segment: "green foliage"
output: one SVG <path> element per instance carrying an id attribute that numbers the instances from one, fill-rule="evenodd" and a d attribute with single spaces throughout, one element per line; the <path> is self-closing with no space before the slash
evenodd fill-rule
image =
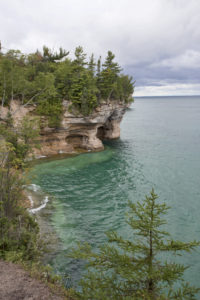
<path id="1" fill-rule="evenodd" d="M 22 179 L 22 175 L 20 170 L 18 169 L 25 165 L 25 153 L 28 153 L 30 145 L 30 139 L 32 143 L 36 135 L 33 133 L 34 127 L 30 131 L 29 128 L 28 120 L 24 119 L 19 130 L 19 134 L 13 130 L 1 127 L 0 142 L 0 258 L 15 262 L 15 261 L 30 260 L 32 261 L 37 260 L 41 253 L 42 247 L 39 237 L 39 228 L 33 217 L 28 214 L 27 210 L 20 205 L 20 199 L 23 199 L 23 195 L 22 191 L 24 182 Z"/>
<path id="2" fill-rule="evenodd" d="M 119 76 L 115 85 L 113 93 L 113 97 L 122 100 L 120 101 L 125 101 L 126 103 L 134 101 L 133 100 L 132 96 L 134 92 L 134 83 L 136 83 L 132 81 L 133 79 L 127 75 L 120 75 L 120 78 Z"/>
<path id="3" fill-rule="evenodd" d="M 97 99 L 96 94 L 97 90 L 94 77 L 89 73 L 85 71 L 80 74 L 82 75 L 75 77 L 71 86 L 70 95 L 70 100 L 71 98 L 73 104 L 83 115 L 87 115 L 90 114 L 93 109 L 93 108 L 97 106 Z"/>
<path id="4" fill-rule="evenodd" d="M 25 171 L 24 167 L 28 164 L 25 161 L 26 156 L 30 152 L 35 140 L 37 143 L 38 129 L 38 124 L 35 119 L 24 118 L 19 126 L 14 128 L 11 115 L 8 115 L 6 124 L 0 126 L 0 258 L 15 263 L 19 263 L 29 272 L 31 276 L 40 280 L 47 284 L 51 290 L 64 299 L 72 299 L 64 287 L 61 278 L 53 273 L 51 266 L 45 266 L 41 263 L 42 257 L 46 248 L 46 241 L 40 236 L 39 227 L 34 217 L 29 214 L 23 203 L 25 199 L 23 192 L 24 185 L 26 182 L 24 176 Z M 23 151 L 26 145 L 26 154 Z M 22 154 L 18 151 L 23 149 Z M 21 169 L 23 165 L 23 171 Z"/>
<path id="5" fill-rule="evenodd" d="M 82 47 L 80 46 L 75 49 L 75 60 L 73 62 L 74 67 L 75 65 L 76 72 L 78 72 L 84 69 L 84 66 L 87 64 L 85 60 L 86 60 L 86 54 L 84 52 Z"/>
<path id="6" fill-rule="evenodd" d="M 88 65 L 88 69 L 90 73 L 90 74 L 93 78 L 95 74 L 95 68 L 96 64 L 94 60 L 94 54 L 92 54 L 89 61 Z"/>
<path id="7" fill-rule="evenodd" d="M 93 252 L 90 245 L 86 244 L 79 245 L 79 249 L 73 249 L 69 257 L 82 259 L 87 262 L 88 273 L 83 278 L 81 282 L 82 292 L 76 292 L 77 299 L 91 299 L 95 300 L 99 299 L 111 299 L 115 300 L 120 299 L 135 299 L 139 300 L 143 299 L 147 300 L 170 299 L 197 299 L 195 296 L 199 289 L 191 286 L 183 281 L 183 274 L 187 267 L 177 263 L 169 261 L 160 261 L 159 254 L 164 252 L 182 255 L 184 251 L 189 252 L 197 247 L 200 243 L 195 241 L 185 243 L 171 238 L 169 233 L 164 230 L 162 226 L 166 224 L 166 220 L 163 217 L 169 208 L 165 203 L 161 204 L 156 201 L 158 197 L 152 189 L 150 196 L 146 196 L 145 200 L 136 204 L 129 202 L 130 211 L 128 214 L 127 222 L 133 231 L 133 240 L 124 239 L 115 232 L 107 233 L 108 243 L 100 247 L 98 254 Z M 173 286 L 178 282 L 179 288 Z"/>
<path id="8" fill-rule="evenodd" d="M 48 120 L 48 123 L 49 127 L 55 128 L 59 127 L 61 119 L 62 113 L 62 103 L 60 99 L 56 98 L 57 99 L 50 99 L 47 101 L 43 101 L 39 102 L 39 103 L 36 110 L 39 115 L 42 115 L 47 116 Z"/>
<path id="9" fill-rule="evenodd" d="M 31 118 L 27 116 L 25 116 L 22 120 L 18 127 L 18 133 L 20 141 L 27 145 L 28 149 L 28 151 L 31 151 L 34 144 L 37 143 L 37 139 L 39 136 L 39 119 L 37 118 Z M 26 157 L 25 155 L 24 158 Z M 28 154 L 27 152 L 26 154 Z"/>
<path id="10" fill-rule="evenodd" d="M 41 72 L 36 76 L 35 81 L 35 91 L 38 91 L 38 94 L 36 102 L 37 102 L 37 106 L 36 111 L 39 115 L 43 115 L 48 117 L 48 123 L 49 127 L 58 127 L 60 123 L 62 111 L 62 103 L 61 99 L 58 94 L 54 83 L 55 82 L 55 78 L 53 74 L 48 72 L 49 73 L 41 73 Z"/>
<path id="11" fill-rule="evenodd" d="M 109 50 L 101 69 L 101 57 L 96 63 L 93 53 L 87 63 L 86 55 L 81 45 L 75 49 L 75 56 L 74 60 L 67 58 L 69 52 L 61 48 L 56 52 L 44 46 L 42 52 L 37 51 L 28 55 L 23 54 L 17 50 L 11 50 L 4 54 L 0 54 L 0 98 L 2 106 L 9 105 L 10 101 L 14 99 L 20 100 L 23 105 L 35 104 L 37 113 L 41 115 L 47 116 L 50 127 L 58 127 L 62 116 L 62 99 L 71 101 L 71 107 L 84 115 L 89 115 L 98 104 L 103 100 L 109 101 L 114 100 L 124 102 L 132 101 L 133 86 L 132 79 L 127 76 L 121 74 L 121 69 L 118 64 L 114 60 L 114 54 Z"/>
<path id="12" fill-rule="evenodd" d="M 32 154 L 32 150 L 33 146 L 38 147 L 39 127 L 39 122 L 37 118 L 32 118 L 24 117 L 18 127 L 14 128 L 12 125 L 12 120 L 11 116 L 8 116 L 6 124 L 0 124 L 0 141 L 3 148 L 7 145 L 12 151 L 8 151 L 9 157 L 9 164 L 12 168 L 19 169 L 23 169 L 26 165 L 26 160 L 27 156 Z"/>
<path id="13" fill-rule="evenodd" d="M 55 73 L 55 86 L 58 93 L 62 99 L 70 100 L 69 99 L 69 91 L 70 91 L 73 79 L 73 76 L 74 68 L 70 60 L 68 59 L 65 60 L 65 61 L 57 65 L 57 67 Z"/>
<path id="14" fill-rule="evenodd" d="M 70 52 L 68 52 L 62 48 L 60 46 L 59 53 L 55 52 L 53 53 L 48 47 L 44 46 L 43 47 L 43 59 L 44 61 L 48 61 L 53 62 L 58 61 L 66 57 L 69 53 Z"/>
<path id="15" fill-rule="evenodd" d="M 29 272 L 30 276 L 47 284 L 51 291 L 57 295 L 57 298 L 59 295 L 61 299 L 71 300 L 75 300 L 76 299 L 70 295 L 74 292 L 68 289 L 67 291 L 64 286 L 62 277 L 58 275 L 55 275 L 51 266 L 49 265 L 42 265 L 40 261 L 32 262 L 23 261 L 23 267 Z"/>
<path id="16" fill-rule="evenodd" d="M 108 53 L 104 65 L 103 63 L 103 68 L 100 74 L 99 89 L 103 98 L 108 100 L 112 98 L 112 95 L 115 88 L 115 85 L 117 82 L 118 77 L 121 70 L 121 69 L 117 63 L 113 61 L 115 57 L 115 55 L 110 51 L 108 51 Z"/>

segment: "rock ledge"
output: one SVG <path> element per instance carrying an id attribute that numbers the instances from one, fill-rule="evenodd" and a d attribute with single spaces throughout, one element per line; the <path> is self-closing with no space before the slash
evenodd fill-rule
<path id="1" fill-rule="evenodd" d="M 43 126 L 40 135 L 41 136 L 40 140 L 41 148 L 35 150 L 36 157 L 49 156 L 64 153 L 68 154 L 83 151 L 99 151 L 104 149 L 102 141 L 108 139 L 116 139 L 120 137 L 120 123 L 128 105 L 123 103 L 120 103 L 116 101 L 104 102 L 94 110 L 90 116 L 85 117 L 79 114 L 76 115 L 69 112 L 68 109 L 70 102 L 65 100 L 63 102 L 63 115 L 60 127 L 58 128 L 49 128 L 45 119 L 45 117 L 42 117 Z M 14 119 L 16 125 L 25 115 L 31 115 L 36 107 L 32 106 L 23 107 L 17 100 L 12 100 L 10 106 L 10 112 Z M 0 108 L 0 118 L 4 120 L 8 112 L 8 108 Z"/>

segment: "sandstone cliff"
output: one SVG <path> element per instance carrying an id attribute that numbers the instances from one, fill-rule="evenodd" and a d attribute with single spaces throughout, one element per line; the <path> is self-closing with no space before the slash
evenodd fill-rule
<path id="1" fill-rule="evenodd" d="M 120 123 L 128 105 L 121 103 L 117 103 L 117 101 L 113 101 L 108 103 L 103 103 L 97 108 L 93 112 L 90 116 L 85 117 L 81 115 L 77 115 L 73 114 L 68 111 L 69 102 L 64 100 L 63 103 L 63 114 L 61 123 L 59 128 L 49 128 L 45 119 L 45 117 L 42 117 L 42 127 L 40 135 L 40 139 L 41 149 L 35 149 L 36 157 L 45 156 L 49 156 L 61 153 L 75 153 L 81 150 L 84 151 L 99 151 L 104 149 L 102 141 L 106 139 L 117 139 L 120 135 Z M 25 107 L 15 100 L 10 103 L 10 112 L 16 125 L 24 116 L 33 114 L 35 109 L 34 105 Z M 0 116 L 1 120 L 5 119 L 8 112 L 8 108 L 0 108 Z"/>

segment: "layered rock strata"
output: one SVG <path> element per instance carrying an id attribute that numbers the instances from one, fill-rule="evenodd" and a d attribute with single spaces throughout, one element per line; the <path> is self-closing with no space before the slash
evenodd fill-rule
<path id="1" fill-rule="evenodd" d="M 93 112 L 90 116 L 85 117 L 79 114 L 76 115 L 69 112 L 68 109 L 70 102 L 63 100 L 63 114 L 61 123 L 59 128 L 50 128 L 44 124 L 47 124 L 44 117 L 42 117 L 43 126 L 40 135 L 40 142 L 41 146 L 40 149 L 35 149 L 36 156 L 49 156 L 61 153 L 75 153 L 80 151 L 99 151 L 104 149 L 102 141 L 108 139 L 115 139 L 120 137 L 120 123 L 127 107 L 124 103 L 117 103 L 117 101 L 113 101 L 108 103 L 103 103 L 97 108 Z M 35 108 L 34 106 L 25 107 L 21 105 L 16 101 L 12 101 L 10 107 L 10 112 L 14 119 L 15 125 L 26 115 L 32 115 Z M 8 108 L 4 108 L 0 110 L 0 118 L 4 119 L 8 112 Z"/>

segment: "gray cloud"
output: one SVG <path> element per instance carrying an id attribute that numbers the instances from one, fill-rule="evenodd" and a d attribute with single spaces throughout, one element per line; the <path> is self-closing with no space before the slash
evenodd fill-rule
<path id="1" fill-rule="evenodd" d="M 67 50 L 71 50 L 81 44 L 89 54 L 94 52 L 96 56 L 106 55 L 107 50 L 111 50 L 116 54 L 116 58 L 127 72 L 136 79 L 138 87 L 148 95 L 148 87 L 156 87 L 173 85 L 188 84 L 195 84 L 199 83 L 200 51 L 200 1 L 196 0 L 124 0 L 83 0 L 6 0 L 0 0 L 0 39 L 5 48 L 18 48 L 25 52 L 34 51 L 45 44 L 53 48 L 63 47 Z"/>

